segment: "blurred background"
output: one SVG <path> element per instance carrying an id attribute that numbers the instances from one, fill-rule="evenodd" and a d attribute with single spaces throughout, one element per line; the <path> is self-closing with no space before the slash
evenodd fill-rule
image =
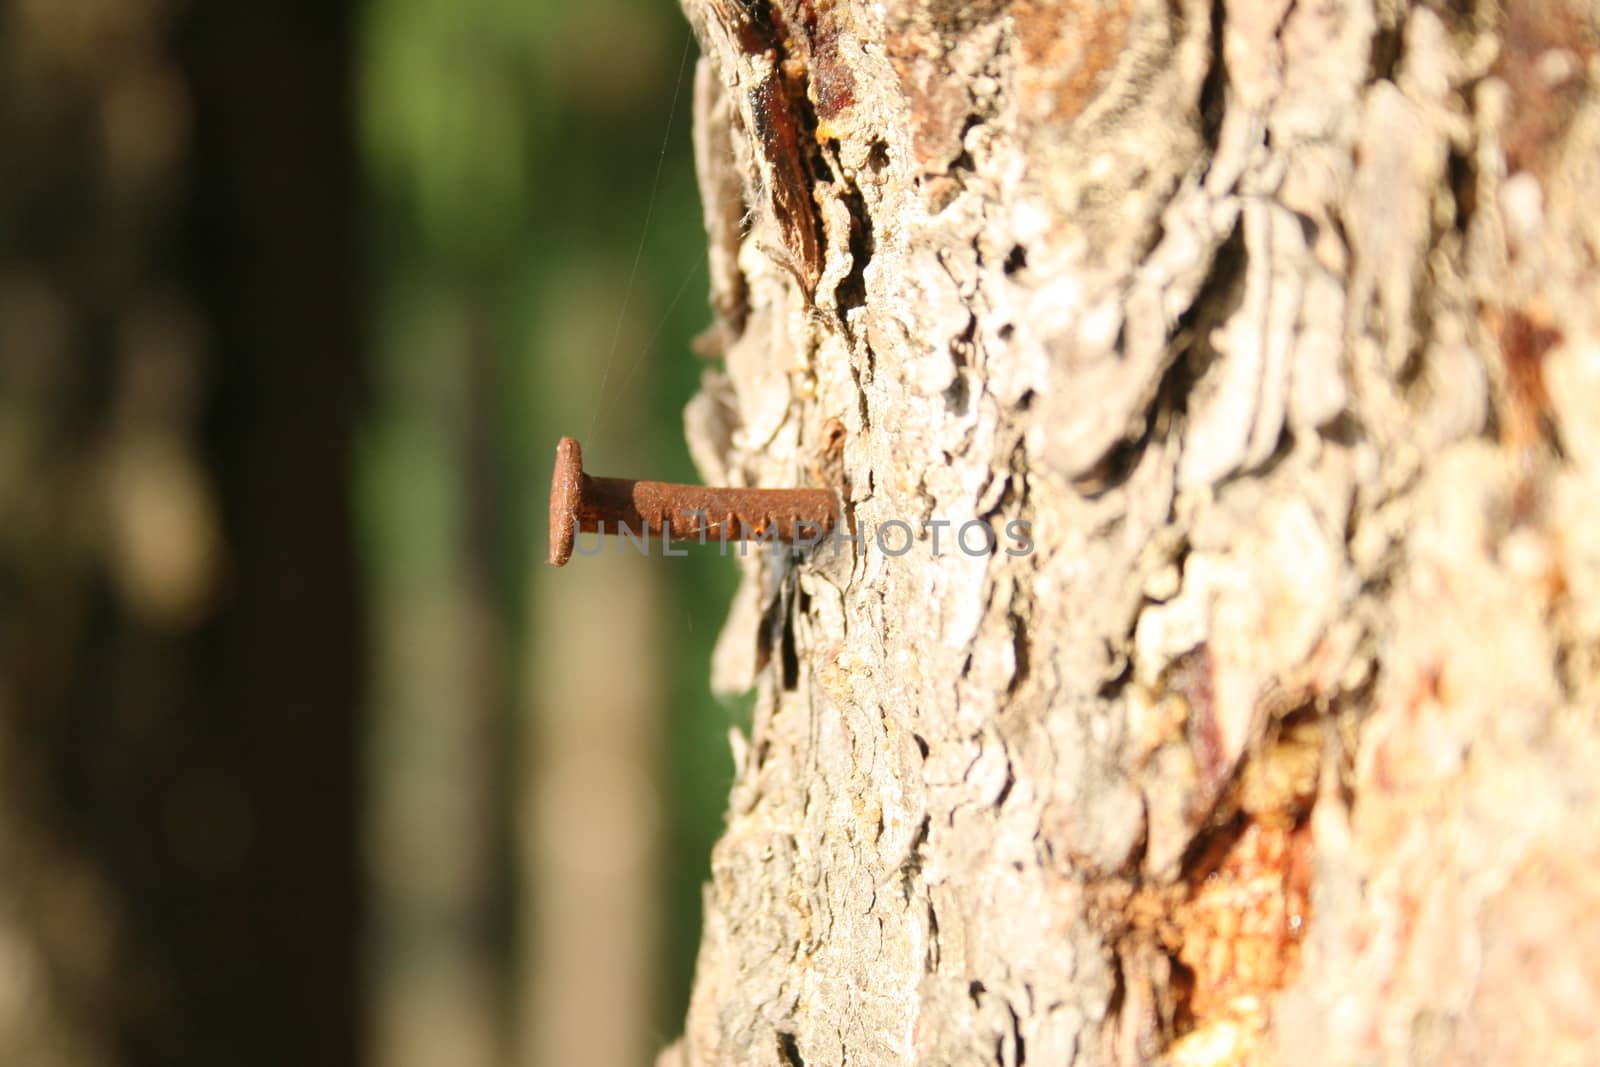
<path id="1" fill-rule="evenodd" d="M 734 585 L 734 565 L 710 552 L 672 560 L 611 554 L 547 568 L 543 517 L 556 438 L 577 435 L 591 471 L 693 481 L 680 416 L 702 370 L 688 343 L 708 322 L 703 234 L 689 148 L 694 44 L 673 0 L 282 0 L 0 0 L 0 1064 L 599 1065 L 644 1063 L 680 1029 L 699 931 L 700 895 L 731 772 L 726 732 L 748 714 L 709 695 L 709 656 Z"/>

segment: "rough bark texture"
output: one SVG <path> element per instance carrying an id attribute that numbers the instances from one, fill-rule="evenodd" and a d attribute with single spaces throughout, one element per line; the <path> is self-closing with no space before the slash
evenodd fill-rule
<path id="1" fill-rule="evenodd" d="M 1600 785 L 1600 214 L 1600 77 L 1594 8 L 1577 0 L 1528 5 L 1165 0 L 828 3 L 685 0 L 703 47 L 695 119 L 718 323 L 708 340 L 726 359 L 688 411 L 688 435 L 707 480 L 773 486 L 837 481 L 865 547 L 752 557 L 716 663 L 719 685 L 759 687 L 752 737 L 735 739 L 737 777 L 705 900 L 705 931 L 686 1033 L 661 1064 L 1571 1063 L 1600 1042 Z M 972 556 L 951 545 L 958 526 L 1031 521 L 1034 552 Z M 891 520 L 951 523 L 894 557 L 870 533 Z"/>

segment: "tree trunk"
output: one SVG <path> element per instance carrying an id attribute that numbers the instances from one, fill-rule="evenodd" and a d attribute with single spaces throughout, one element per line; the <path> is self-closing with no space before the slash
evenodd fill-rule
<path id="1" fill-rule="evenodd" d="M 759 688 L 705 902 L 704 934 L 686 1033 L 661 1064 L 1570 1063 L 1600 1043 L 1599 821 L 1600 541 L 1600 118 L 1596 15 L 1588 4 L 1246 3 L 1217 0 L 841 4 L 684 0 L 702 44 L 695 125 L 722 358 L 686 418 L 696 460 L 716 483 L 841 485 L 855 545 L 753 555 L 715 663 L 719 686 Z"/>
<path id="2" fill-rule="evenodd" d="M 356 179 L 347 103 L 354 4 L 0 2 L 0 1063 L 27 1067 L 349 1065 L 362 1055 L 360 856 L 356 838 L 364 641 L 351 510 L 351 455 L 361 363 L 358 247 L 352 209 Z"/>

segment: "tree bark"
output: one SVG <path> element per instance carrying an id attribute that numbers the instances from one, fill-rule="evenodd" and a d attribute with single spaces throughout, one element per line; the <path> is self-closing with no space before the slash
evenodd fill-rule
<path id="1" fill-rule="evenodd" d="M 1600 1041 L 1596 759 L 1600 759 L 1600 215 L 1600 60 L 1591 5 L 1217 0 L 839 4 L 684 0 L 702 44 L 695 129 L 718 320 L 706 343 L 725 359 L 687 411 L 688 439 L 708 481 L 754 485 L 839 484 L 858 544 L 751 556 L 715 665 L 719 686 L 759 690 L 705 899 L 705 927 L 686 1033 L 660 1064 L 1574 1063 Z M 1010 554 L 1012 522 L 1030 523 L 1032 551 Z"/>

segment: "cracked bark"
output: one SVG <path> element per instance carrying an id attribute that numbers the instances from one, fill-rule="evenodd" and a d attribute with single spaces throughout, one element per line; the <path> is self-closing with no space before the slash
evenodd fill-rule
<path id="1" fill-rule="evenodd" d="M 1595 764 L 1600 754 L 1600 226 L 1584 195 L 1600 188 L 1597 26 L 1589 5 L 1165 2 L 823 4 L 684 0 L 701 42 L 696 128 L 718 320 L 706 344 L 725 359 L 687 411 L 687 435 L 708 482 L 839 485 L 866 546 L 751 557 L 713 669 L 722 689 L 758 688 L 752 736 L 735 736 L 736 781 L 705 897 L 705 929 L 686 1033 L 660 1064 L 1571 1062 L 1595 1044 L 1600 993 Z M 1034 552 L 969 555 L 950 542 L 969 520 L 1031 523 Z M 886 554 L 869 533 L 896 519 L 920 529 L 912 552 Z"/>

